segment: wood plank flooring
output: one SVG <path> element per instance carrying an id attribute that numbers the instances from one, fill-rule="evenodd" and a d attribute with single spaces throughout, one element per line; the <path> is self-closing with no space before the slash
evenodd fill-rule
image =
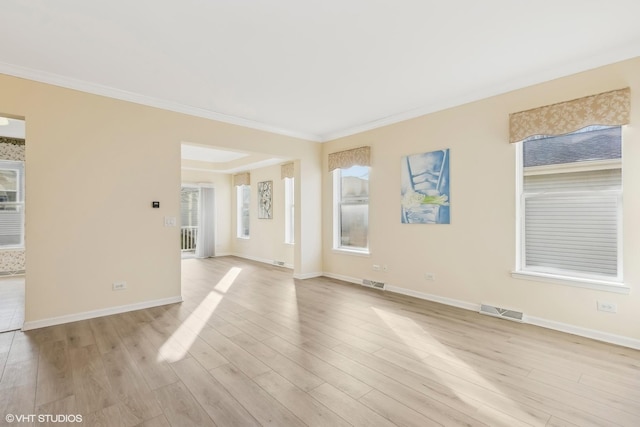
<path id="1" fill-rule="evenodd" d="M 30 331 L 0 333 L 0 425 L 10 425 L 4 419 L 7 414 L 81 414 L 86 426 L 439 426 L 640 426 L 640 352 L 536 327 L 501 320 L 458 309 L 323 278 L 293 281 L 291 271 L 232 257 L 183 260 L 183 303 Z"/>

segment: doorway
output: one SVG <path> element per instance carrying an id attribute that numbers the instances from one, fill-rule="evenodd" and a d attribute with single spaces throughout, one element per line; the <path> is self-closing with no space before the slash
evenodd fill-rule
<path id="1" fill-rule="evenodd" d="M 20 329 L 24 323 L 25 285 L 24 275 L 25 271 L 25 172 L 25 121 L 0 115 L 0 332 Z"/>
<path id="2" fill-rule="evenodd" d="M 215 195 L 213 187 L 201 185 L 193 185 L 183 184 L 181 188 L 181 229 L 180 234 L 182 258 L 206 258 L 215 256 Z"/>

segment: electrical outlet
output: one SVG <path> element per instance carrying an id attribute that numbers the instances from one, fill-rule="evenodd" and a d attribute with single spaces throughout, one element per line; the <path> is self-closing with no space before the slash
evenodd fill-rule
<path id="1" fill-rule="evenodd" d="M 426 274 L 424 276 L 426 280 L 431 281 L 435 281 L 435 274 L 433 273 L 424 273 Z"/>
<path id="2" fill-rule="evenodd" d="M 171 217 L 168 216 L 164 217 L 164 226 L 167 227 L 175 227 L 177 224 L 176 217 Z"/>
<path id="3" fill-rule="evenodd" d="M 376 271 L 380 271 L 381 268 L 380 265 L 376 264 L 375 263 L 372 267 L 373 270 Z"/>
<path id="4" fill-rule="evenodd" d="M 388 270 L 388 265 L 384 264 L 382 267 L 382 270 L 385 272 L 389 271 Z"/>
<path id="5" fill-rule="evenodd" d="M 112 286 L 112 290 L 115 291 L 123 290 L 127 289 L 127 283 L 124 281 L 119 281 L 117 282 L 113 282 Z"/>
<path id="6" fill-rule="evenodd" d="M 612 313 L 617 313 L 617 305 L 614 303 L 609 302 L 597 301 L 597 307 L 598 311 L 600 311 Z"/>

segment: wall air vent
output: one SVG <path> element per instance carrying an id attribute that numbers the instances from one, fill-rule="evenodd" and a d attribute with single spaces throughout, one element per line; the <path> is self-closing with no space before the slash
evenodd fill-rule
<path id="1" fill-rule="evenodd" d="M 523 313 L 517 311 L 496 307 L 489 305 L 481 304 L 480 314 L 483 314 L 515 321 L 522 322 L 523 318 Z"/>
<path id="2" fill-rule="evenodd" d="M 363 279 L 362 284 L 364 286 L 365 286 L 377 289 L 384 290 L 386 285 L 382 282 L 375 281 L 367 279 Z"/>

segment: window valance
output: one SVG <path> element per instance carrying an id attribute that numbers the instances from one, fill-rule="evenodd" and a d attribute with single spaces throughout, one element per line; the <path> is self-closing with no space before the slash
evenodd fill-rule
<path id="1" fill-rule="evenodd" d="M 348 168 L 355 165 L 366 166 L 370 166 L 370 146 L 365 146 L 357 148 L 338 152 L 329 154 L 328 160 L 329 172 L 339 168 Z"/>
<path id="2" fill-rule="evenodd" d="M 281 179 L 290 178 L 294 178 L 294 162 L 290 162 L 285 164 L 281 165 Z"/>
<path id="3" fill-rule="evenodd" d="M 249 171 L 244 173 L 240 173 L 233 176 L 234 184 L 235 186 L 250 185 L 250 175 Z"/>
<path id="4" fill-rule="evenodd" d="M 572 132 L 591 125 L 617 126 L 628 124 L 630 115 L 630 88 L 625 88 L 573 100 L 510 114 L 509 120 L 510 134 L 509 140 L 512 144 L 534 135 L 560 135 Z"/>

